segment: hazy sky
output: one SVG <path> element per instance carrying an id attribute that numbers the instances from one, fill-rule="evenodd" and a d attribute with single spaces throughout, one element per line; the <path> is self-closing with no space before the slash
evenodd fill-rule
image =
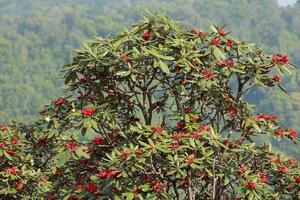
<path id="1" fill-rule="evenodd" d="M 283 5 L 284 6 L 293 4 L 298 1 L 296 0 L 278 0 L 279 5 Z"/>

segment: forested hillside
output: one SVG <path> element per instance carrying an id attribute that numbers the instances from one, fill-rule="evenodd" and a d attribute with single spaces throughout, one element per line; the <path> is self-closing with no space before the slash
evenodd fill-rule
<path id="1" fill-rule="evenodd" d="M 283 78 L 288 94 L 282 92 L 270 90 L 258 90 L 252 91 L 248 98 L 252 103 L 257 105 L 256 109 L 261 112 L 272 113 L 276 114 L 290 126 L 300 130 L 300 27 L 300 2 L 288 7 L 279 7 L 276 0 L 164 0 L 47 0 L 0 0 L 0 124 L 14 120 L 19 120 L 25 122 L 29 122 L 35 119 L 42 105 L 48 103 L 56 97 L 62 95 L 67 95 L 64 91 L 61 74 L 59 72 L 65 62 L 69 61 L 73 53 L 73 49 L 81 47 L 83 41 L 98 35 L 106 37 L 123 29 L 141 18 L 141 14 L 146 7 L 151 11 L 161 11 L 189 28 L 195 27 L 206 30 L 212 25 L 226 25 L 225 30 L 232 30 L 233 35 L 242 40 L 251 41 L 264 45 L 265 49 L 270 52 L 286 52 L 291 62 L 295 65 L 295 71 L 292 76 Z M 291 146 L 287 147 L 282 143 L 282 148 L 300 157 L 296 147 Z"/>

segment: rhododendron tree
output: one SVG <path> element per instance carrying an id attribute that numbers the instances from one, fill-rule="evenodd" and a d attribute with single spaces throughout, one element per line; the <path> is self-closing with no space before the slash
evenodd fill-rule
<path id="1" fill-rule="evenodd" d="M 144 19 L 141 23 L 134 25 L 130 31 L 126 31 L 111 38 L 98 37 L 76 53 L 72 61 L 64 67 L 66 84 L 73 95 L 67 98 L 59 97 L 40 111 L 40 118 L 32 125 L 16 124 L 1 126 L 0 143 L 1 164 L 0 169 L 1 182 L 0 197 L 10 199 L 129 199 L 259 199 L 299 199 L 300 180 L 299 167 L 296 160 L 277 153 L 267 144 L 259 145 L 255 144 L 256 138 L 263 136 L 280 140 L 286 138 L 297 144 L 297 133 L 294 129 L 287 127 L 272 114 L 255 114 L 251 105 L 242 98 L 248 90 L 255 86 L 284 88 L 280 85 L 280 75 L 287 72 L 292 68 L 287 57 L 281 54 L 270 55 L 252 44 L 241 42 L 231 37 L 226 29 L 218 27 L 211 27 L 211 33 L 194 29 L 186 31 L 164 16 L 158 14 Z"/>

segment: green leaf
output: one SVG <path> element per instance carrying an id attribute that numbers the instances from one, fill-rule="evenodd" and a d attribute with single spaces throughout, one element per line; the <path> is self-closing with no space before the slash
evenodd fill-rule
<path id="1" fill-rule="evenodd" d="M 213 54 L 217 60 L 224 60 L 225 59 L 225 55 L 224 54 L 219 48 L 215 47 L 213 49 Z"/>
<path id="2" fill-rule="evenodd" d="M 170 72 L 168 67 L 164 62 L 160 60 L 159 63 L 160 69 L 165 73 L 168 75 Z"/>

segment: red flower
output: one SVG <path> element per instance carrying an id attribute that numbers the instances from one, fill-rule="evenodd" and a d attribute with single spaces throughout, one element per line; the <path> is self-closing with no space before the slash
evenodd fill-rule
<path id="1" fill-rule="evenodd" d="M 277 128 L 274 133 L 276 136 L 282 137 L 283 136 L 283 132 L 281 128 Z"/>
<path id="2" fill-rule="evenodd" d="M 18 181 L 15 183 L 15 188 L 19 190 L 21 190 L 24 186 L 24 184 L 22 182 Z"/>
<path id="3" fill-rule="evenodd" d="M 280 83 L 280 79 L 281 79 L 279 75 L 274 75 L 272 78 L 273 81 L 278 83 L 279 81 Z"/>
<path id="4" fill-rule="evenodd" d="M 176 128 L 179 132 L 180 131 L 184 130 L 185 126 L 185 123 L 183 122 L 178 122 L 176 126 Z"/>
<path id="5" fill-rule="evenodd" d="M 297 137 L 297 133 L 295 129 L 289 128 L 288 127 L 289 136 L 293 139 Z"/>
<path id="6" fill-rule="evenodd" d="M 173 144 L 169 144 L 169 147 L 173 149 L 176 149 L 181 145 L 177 143 L 171 143 Z"/>
<path id="7" fill-rule="evenodd" d="M 202 76 L 206 79 L 211 79 L 215 76 L 214 75 L 209 69 L 206 69 L 202 71 Z"/>
<path id="8" fill-rule="evenodd" d="M 245 182 L 244 185 L 250 190 L 254 190 L 256 187 L 256 183 L 254 182 Z"/>
<path id="9" fill-rule="evenodd" d="M 95 183 L 90 183 L 86 185 L 85 188 L 88 192 L 93 193 L 95 193 L 97 191 L 97 187 Z"/>
<path id="10" fill-rule="evenodd" d="M 122 58 L 122 59 L 125 63 L 129 63 L 130 62 L 130 58 L 126 55 L 125 54 Z"/>
<path id="11" fill-rule="evenodd" d="M 40 138 L 38 141 L 38 145 L 41 146 L 46 146 L 47 144 L 47 140 L 44 138 Z"/>
<path id="12" fill-rule="evenodd" d="M 181 71 L 182 68 L 178 65 L 176 65 L 174 69 L 175 69 L 176 73 L 177 72 Z"/>
<path id="13" fill-rule="evenodd" d="M 227 38 L 226 45 L 228 47 L 230 47 L 232 44 L 232 40 L 228 39 Z"/>
<path id="14" fill-rule="evenodd" d="M 60 106 L 68 101 L 65 100 L 67 99 L 62 98 L 64 97 L 60 97 L 54 101 L 55 106 Z"/>
<path id="15" fill-rule="evenodd" d="M 187 181 L 186 179 L 180 179 L 182 180 L 178 180 L 178 183 L 180 187 L 182 187 L 186 186 L 188 182 Z"/>
<path id="16" fill-rule="evenodd" d="M 142 150 L 139 148 L 138 147 L 135 151 L 135 155 L 139 157 L 140 156 L 142 155 Z"/>
<path id="17" fill-rule="evenodd" d="M 196 158 L 194 155 L 190 155 L 186 157 L 184 161 L 188 164 L 190 165 L 193 164 L 193 163 Z"/>
<path id="18" fill-rule="evenodd" d="M 102 143 L 104 139 L 102 138 L 104 137 L 100 137 L 99 136 L 92 138 L 91 141 L 92 142 L 98 145 Z"/>
<path id="19" fill-rule="evenodd" d="M 155 192 L 157 192 L 163 189 L 164 187 L 163 183 L 162 183 L 158 180 L 156 180 L 151 183 L 152 187 L 152 190 Z"/>
<path id="20" fill-rule="evenodd" d="M 125 149 L 123 150 L 122 151 L 120 155 L 120 159 L 123 161 L 127 160 L 128 159 L 129 151 L 130 150 Z"/>
<path id="21" fill-rule="evenodd" d="M 189 31 L 193 34 L 198 34 L 198 31 L 196 29 L 192 29 Z"/>
<path id="22" fill-rule="evenodd" d="M 278 53 L 277 55 L 276 53 L 276 55 L 272 57 L 272 64 L 277 64 L 282 65 L 288 63 L 289 61 L 288 57 L 284 55 Z"/>
<path id="23" fill-rule="evenodd" d="M 0 148 L 2 148 L 6 146 L 8 144 L 4 141 L 0 143 Z"/>
<path id="24" fill-rule="evenodd" d="M 162 134 L 162 128 L 159 126 L 155 126 L 157 127 L 151 127 L 151 130 L 153 134 Z"/>
<path id="25" fill-rule="evenodd" d="M 175 141 L 179 141 L 183 138 L 183 134 L 182 134 L 178 133 L 180 134 L 175 134 L 169 137 L 171 138 L 171 139 Z"/>
<path id="26" fill-rule="evenodd" d="M 43 107 L 39 112 L 40 115 L 45 115 L 46 113 L 46 111 Z"/>
<path id="27" fill-rule="evenodd" d="M 90 78 L 86 76 L 84 76 L 80 78 L 81 83 L 82 82 L 86 82 L 90 80 Z"/>
<path id="28" fill-rule="evenodd" d="M 235 107 L 231 107 L 228 109 L 228 113 L 229 113 L 231 117 L 236 117 L 237 115 L 237 109 Z"/>
<path id="29" fill-rule="evenodd" d="M 10 155 L 11 156 L 13 156 L 15 152 L 14 151 L 13 149 L 9 149 L 5 151 L 7 152 L 6 153 Z"/>
<path id="30" fill-rule="evenodd" d="M 210 132 L 210 130 L 211 130 L 209 126 L 205 125 L 199 125 L 198 129 L 202 131 Z"/>
<path id="31" fill-rule="evenodd" d="M 3 131 L 7 131 L 8 130 L 6 125 L 0 124 L 0 130 Z"/>
<path id="32" fill-rule="evenodd" d="M 237 170 L 237 173 L 240 175 L 244 173 L 245 173 L 246 169 L 245 167 L 241 166 L 239 166 Z"/>
<path id="33" fill-rule="evenodd" d="M 262 183 L 266 183 L 268 180 L 268 175 L 264 173 L 260 173 L 259 176 L 259 178 Z"/>
<path id="34" fill-rule="evenodd" d="M 280 163 L 280 161 L 281 161 L 279 156 L 270 156 L 269 159 L 270 162 L 275 162 Z"/>
<path id="35" fill-rule="evenodd" d="M 296 159 L 291 157 L 292 158 L 288 158 L 288 163 L 292 165 L 296 165 L 297 164 L 297 160 Z"/>
<path id="36" fill-rule="evenodd" d="M 78 149 L 78 146 L 76 141 L 72 140 L 68 141 L 65 145 L 65 148 L 70 151 L 74 151 Z"/>
<path id="37" fill-rule="evenodd" d="M 83 108 L 81 112 L 81 115 L 84 117 L 90 117 L 95 113 L 95 109 L 89 108 Z"/>
<path id="38" fill-rule="evenodd" d="M 225 32 L 224 29 L 218 29 L 217 32 L 219 35 L 224 36 L 225 36 Z"/>
<path id="39" fill-rule="evenodd" d="M 284 165 L 280 165 L 279 168 L 280 171 L 284 173 L 288 172 L 288 167 L 287 167 Z"/>
<path id="40" fill-rule="evenodd" d="M 234 67 L 234 63 L 232 59 L 229 59 L 224 62 L 224 64 L 228 67 L 230 68 Z"/>
<path id="41" fill-rule="evenodd" d="M 151 36 L 149 32 L 145 32 L 142 34 L 142 38 L 145 40 L 149 40 Z"/>
<path id="42" fill-rule="evenodd" d="M 107 171 L 108 175 L 107 173 L 107 178 L 112 178 L 116 177 L 119 173 L 118 171 L 113 170 L 109 170 Z"/>
<path id="43" fill-rule="evenodd" d="M 219 46 L 220 45 L 220 41 L 218 39 L 214 38 L 212 38 L 211 41 L 212 44 L 216 46 Z"/>
<path id="44" fill-rule="evenodd" d="M 206 34 L 203 32 L 199 31 L 198 34 L 198 36 L 202 38 L 205 37 Z"/>
<path id="45" fill-rule="evenodd" d="M 105 170 L 101 171 L 98 173 L 99 178 L 102 179 L 106 179 L 108 174 L 109 173 Z"/>
<path id="46" fill-rule="evenodd" d="M 15 174 L 20 170 L 15 167 L 11 167 L 13 168 L 7 168 L 5 171 L 6 174 Z"/>
<path id="47" fill-rule="evenodd" d="M 13 137 L 12 136 L 10 140 L 12 145 L 14 145 L 18 144 L 18 140 L 15 138 Z"/>
<path id="48" fill-rule="evenodd" d="M 300 184 L 300 177 L 296 177 L 295 179 L 295 183 Z"/>

